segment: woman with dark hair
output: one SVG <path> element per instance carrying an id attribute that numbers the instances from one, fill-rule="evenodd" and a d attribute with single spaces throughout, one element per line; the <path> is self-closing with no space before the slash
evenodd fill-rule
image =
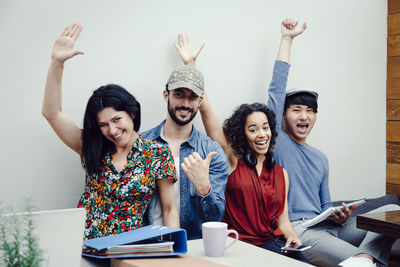
<path id="1" fill-rule="evenodd" d="M 249 116 L 256 112 L 264 113 L 266 117 L 266 126 L 269 125 L 270 133 L 268 150 L 265 154 L 265 159 L 262 157 L 265 161 L 268 170 L 271 170 L 275 165 L 273 154 L 274 147 L 277 135 L 275 116 L 274 112 L 268 108 L 265 104 L 257 103 L 251 104 L 243 104 L 235 110 L 232 116 L 224 122 L 223 128 L 223 132 L 227 140 L 231 145 L 238 157 L 247 160 L 247 162 L 251 161 L 255 162 L 256 158 L 254 153 L 249 153 L 251 149 L 256 152 L 256 148 L 251 145 L 243 127 L 246 123 Z"/>
<path id="2" fill-rule="evenodd" d="M 241 105 L 234 112 L 232 116 L 225 121 L 222 127 L 216 114 L 213 110 L 206 94 L 204 94 L 200 111 L 207 134 L 221 145 L 228 159 L 229 175 L 225 193 L 226 201 L 225 212 L 223 220 L 232 228 L 238 231 L 240 239 L 244 241 L 278 253 L 288 252 L 286 250 L 282 251 L 281 247 L 298 246 L 302 244 L 290 223 L 288 213 L 287 196 L 289 185 L 288 174 L 282 167 L 276 164 L 273 155 L 273 151 L 277 135 L 275 115 L 266 105 L 258 103 Z M 287 57 L 290 46 L 286 39 L 290 40 L 303 31 L 298 31 L 297 20 L 287 19 L 282 22 L 282 40 L 277 60 L 282 60 Z M 191 47 L 189 41 L 187 47 L 178 51 L 185 64 L 196 61 L 197 55 Z M 302 261 L 308 262 L 300 252 L 284 254 Z"/>
<path id="3" fill-rule="evenodd" d="M 243 104 L 236 109 L 230 118 L 226 119 L 222 128 L 219 122 L 218 118 L 212 109 L 207 96 L 205 96 L 200 110 L 203 122 L 208 135 L 219 143 L 223 149 L 228 159 L 229 171 L 229 176 L 225 191 L 226 203 L 223 221 L 227 223 L 229 228 L 237 230 L 241 240 L 281 254 L 283 246 L 300 246 L 301 242 L 290 223 L 288 215 L 287 196 L 289 185 L 288 174 L 282 167 L 276 164 L 273 155 L 273 150 L 277 135 L 275 115 L 265 104 L 256 103 L 250 104 Z M 285 255 L 307 262 L 300 252 L 294 253 L 285 253 Z"/>
<path id="4" fill-rule="evenodd" d="M 84 52 L 72 49 L 82 29 L 81 24 L 73 24 L 64 30 L 54 43 L 52 54 L 52 58 L 47 77 L 42 113 L 56 133 L 65 144 L 80 155 L 83 166 L 86 172 L 86 182 L 84 192 L 79 201 L 78 207 L 85 207 L 87 212 L 85 238 L 90 239 L 119 233 L 132 230 L 142 226 L 144 213 L 157 187 L 160 195 L 164 225 L 175 227 L 179 227 L 179 218 L 174 198 L 174 189 L 173 184 L 176 180 L 174 165 L 172 155 L 167 147 L 145 139 L 137 134 L 141 124 L 140 104 L 129 92 L 120 86 L 113 84 L 103 86 L 94 91 L 87 104 L 82 131 L 62 110 L 61 95 L 62 74 L 65 61 Z"/>

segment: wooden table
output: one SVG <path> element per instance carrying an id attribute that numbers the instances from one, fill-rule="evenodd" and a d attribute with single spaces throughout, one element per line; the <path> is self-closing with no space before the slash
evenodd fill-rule
<path id="1" fill-rule="evenodd" d="M 246 266 L 260 266 L 279 267 L 283 266 L 300 267 L 306 267 L 310 265 L 276 253 L 246 243 L 239 240 L 233 246 L 226 250 L 224 256 L 220 257 L 208 257 L 204 255 L 203 239 L 199 239 L 188 241 L 188 255 L 192 257 L 194 256 L 199 259 L 196 261 L 196 265 L 191 264 L 183 266 L 198 266 L 196 267 L 221 266 L 239 267 Z M 171 258 L 171 263 L 175 265 L 170 265 L 165 262 L 154 266 L 154 260 L 150 259 L 138 259 L 140 260 L 130 259 L 121 260 L 115 259 L 111 260 L 111 267 L 126 267 L 141 266 L 150 267 L 157 266 L 172 266 L 176 267 L 181 266 L 177 260 Z M 202 264 L 199 260 L 205 260 L 205 264 Z M 168 261 L 168 258 L 164 258 L 164 261 Z M 80 265 L 84 267 L 89 265 Z"/>
<path id="2" fill-rule="evenodd" d="M 378 233 L 395 237 L 400 239 L 400 210 L 392 211 L 376 213 L 372 213 L 357 215 L 356 223 L 358 228 Z"/>
<path id="3" fill-rule="evenodd" d="M 204 251 L 203 240 L 200 239 L 188 241 L 188 254 L 221 264 L 227 265 L 232 267 L 253 266 L 267 266 L 272 267 L 276 266 L 279 267 L 284 266 L 299 267 L 304 266 L 302 267 L 310 266 L 310 265 L 276 253 L 250 244 L 239 240 L 231 247 L 225 251 L 224 256 L 220 257 L 209 257 L 205 255 Z M 232 240 L 229 236 L 227 243 L 228 243 Z"/>

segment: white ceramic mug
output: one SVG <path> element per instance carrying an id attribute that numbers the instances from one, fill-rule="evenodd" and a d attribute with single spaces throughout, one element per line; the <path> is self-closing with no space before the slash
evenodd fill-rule
<path id="1" fill-rule="evenodd" d="M 222 222 L 206 222 L 202 224 L 202 233 L 205 252 L 206 256 L 216 257 L 223 256 L 226 249 L 233 245 L 238 239 L 238 232 L 235 230 L 227 230 L 227 224 Z M 235 239 L 228 245 L 226 244 L 227 236 L 232 233 L 235 234 Z"/>

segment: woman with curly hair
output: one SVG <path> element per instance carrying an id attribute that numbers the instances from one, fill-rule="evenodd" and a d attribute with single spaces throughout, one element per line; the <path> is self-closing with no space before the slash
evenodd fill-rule
<path id="1" fill-rule="evenodd" d="M 302 244 L 290 223 L 288 213 L 287 196 L 289 185 L 288 174 L 282 167 L 276 164 L 273 155 L 273 150 L 277 135 L 275 115 L 266 105 L 258 103 L 241 105 L 234 112 L 232 116 L 225 121 L 222 128 L 215 111 L 213 111 L 207 96 L 205 94 L 200 110 L 202 118 L 207 134 L 221 145 L 227 157 L 230 173 L 226 187 L 226 203 L 223 221 L 227 223 L 229 227 L 238 231 L 240 239 L 251 244 L 307 262 L 305 258 L 300 252 L 292 253 L 286 253 L 280 249 L 285 246 L 297 246 Z M 279 76 L 279 61 L 288 61 L 291 44 L 294 37 L 302 33 L 306 27 L 297 27 L 297 20 L 291 19 L 286 19 L 281 24 L 282 38 L 274 70 L 274 77 L 270 86 L 277 86 L 281 80 Z"/>
<path id="2" fill-rule="evenodd" d="M 277 135 L 275 115 L 266 105 L 261 103 L 243 104 L 236 109 L 230 118 L 226 119 L 222 128 L 217 117 L 213 111 L 206 96 L 200 110 L 207 133 L 210 137 L 220 143 L 227 157 L 230 173 L 225 191 L 226 203 L 223 221 L 227 223 L 229 228 L 237 230 L 241 240 L 281 254 L 281 248 L 285 246 L 301 245 L 301 242 L 293 229 L 288 217 L 287 196 L 289 184 L 287 172 L 280 166 L 276 164 L 273 155 L 273 150 Z M 306 261 L 300 252 L 284 254 L 300 260 Z"/>

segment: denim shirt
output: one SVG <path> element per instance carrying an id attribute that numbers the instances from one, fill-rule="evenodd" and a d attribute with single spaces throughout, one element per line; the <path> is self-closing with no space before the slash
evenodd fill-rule
<path id="1" fill-rule="evenodd" d="M 224 214 L 225 206 L 225 188 L 228 176 L 228 167 L 225 155 L 219 144 L 200 132 L 193 126 L 191 135 L 189 139 L 181 144 L 180 151 L 179 164 L 183 163 L 183 159 L 195 152 L 199 153 L 200 157 L 205 159 L 209 153 L 214 151 L 218 153 L 211 160 L 209 172 L 209 176 L 211 187 L 210 191 L 205 197 L 197 194 L 194 186 L 189 180 L 181 167 L 180 170 L 180 227 L 186 229 L 189 239 L 201 238 L 201 226 L 203 222 L 210 221 L 221 221 Z M 165 120 L 156 127 L 140 134 L 142 136 L 150 140 L 164 144 L 168 143 L 161 138 L 161 131 Z M 158 194 L 155 194 L 146 212 L 145 221 L 146 224 L 152 224 L 153 213 L 155 208 L 156 199 L 158 198 Z"/>

